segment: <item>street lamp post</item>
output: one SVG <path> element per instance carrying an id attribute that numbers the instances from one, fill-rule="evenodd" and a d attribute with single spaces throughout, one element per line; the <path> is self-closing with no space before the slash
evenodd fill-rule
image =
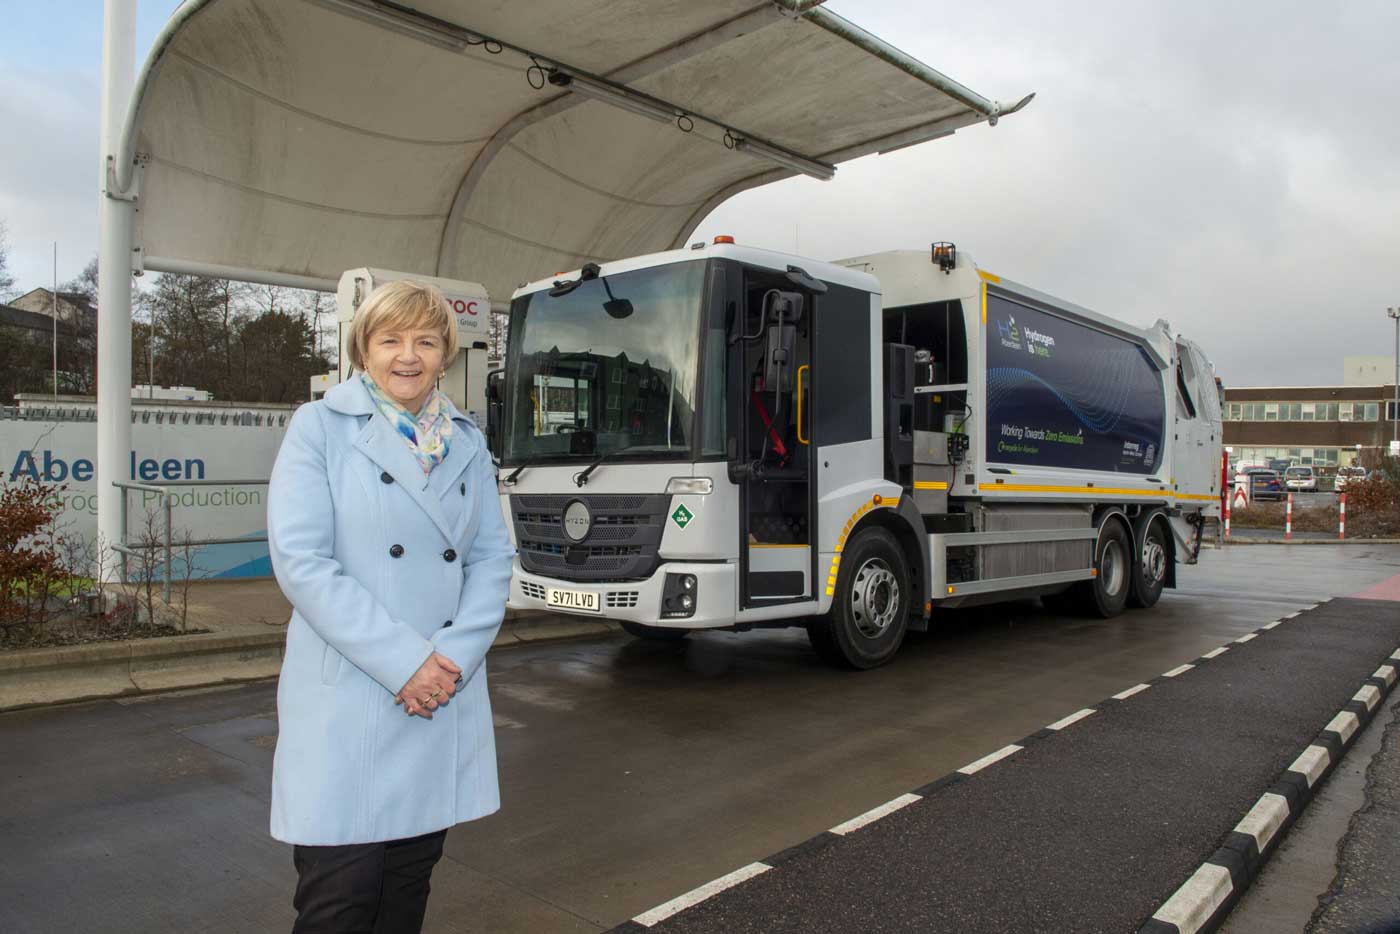
<path id="1" fill-rule="evenodd" d="M 1393 443 L 1400 443 L 1400 307 L 1387 307 L 1387 315 L 1395 321 L 1395 356 L 1394 390 L 1395 394 L 1393 414 Z"/>

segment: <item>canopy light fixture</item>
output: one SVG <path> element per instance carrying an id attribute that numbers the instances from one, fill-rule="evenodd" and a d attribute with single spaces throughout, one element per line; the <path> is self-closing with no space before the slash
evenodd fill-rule
<path id="1" fill-rule="evenodd" d="M 631 95 L 612 86 L 594 81 L 556 68 L 549 71 L 547 80 L 552 85 L 569 90 L 582 96 L 609 104 L 622 110 L 660 122 L 669 123 L 677 119 L 679 115 L 645 98 Z"/>
<path id="2" fill-rule="evenodd" d="M 736 150 L 767 159 L 781 166 L 823 181 L 833 179 L 836 170 L 835 166 L 780 149 L 752 139 L 736 135 L 733 137 Z"/>

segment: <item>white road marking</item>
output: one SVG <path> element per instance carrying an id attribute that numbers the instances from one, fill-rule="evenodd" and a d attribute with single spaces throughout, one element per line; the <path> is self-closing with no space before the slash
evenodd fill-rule
<path id="1" fill-rule="evenodd" d="M 1281 624 L 1282 620 L 1277 620 L 1260 627 L 1265 630 L 1270 630 Z"/>
<path id="2" fill-rule="evenodd" d="M 1325 747 L 1311 745 L 1289 766 L 1288 771 L 1296 772 L 1304 776 L 1310 789 L 1330 764 L 1330 754 Z"/>
<path id="3" fill-rule="evenodd" d="M 1047 729 L 1059 731 L 1095 713 L 1095 709 L 1086 708 L 1068 716 L 1047 726 Z"/>
<path id="4" fill-rule="evenodd" d="M 1225 902 L 1233 890 L 1229 872 L 1225 867 L 1207 863 L 1199 867 L 1187 882 L 1153 915 L 1154 919 L 1175 925 L 1182 934 L 1194 934 L 1202 928 L 1219 906 Z"/>
<path id="5" fill-rule="evenodd" d="M 1279 829 L 1286 821 L 1289 815 L 1289 807 L 1286 797 L 1270 792 L 1264 794 L 1234 830 L 1248 834 L 1255 838 L 1259 851 L 1262 853 Z"/>
<path id="6" fill-rule="evenodd" d="M 1021 746 L 1012 744 L 958 769 L 958 772 L 967 775 L 973 774 L 989 766 L 1022 750 Z"/>
<path id="7" fill-rule="evenodd" d="M 1242 644 L 1257 638 L 1257 633 L 1253 633 L 1251 632 L 1235 640 L 1235 643 Z"/>
<path id="8" fill-rule="evenodd" d="M 1215 658 L 1229 651 L 1229 646 L 1221 646 L 1203 655 L 1202 657 L 1209 659 Z"/>
<path id="9" fill-rule="evenodd" d="M 1114 695 L 1113 698 L 1119 700 L 1125 700 L 1132 696 L 1150 688 L 1150 684 L 1141 683 L 1140 684 Z"/>
<path id="10" fill-rule="evenodd" d="M 662 905 L 635 917 L 631 920 L 642 926 L 649 928 L 674 915 L 742 882 L 766 872 L 772 868 L 765 863 L 755 862 L 699 887 Z"/>
<path id="11" fill-rule="evenodd" d="M 1380 699 L 1380 692 L 1374 685 L 1365 685 L 1353 696 L 1353 700 L 1361 702 L 1367 707 L 1368 711 L 1374 710 Z"/>
<path id="12" fill-rule="evenodd" d="M 1163 677 L 1176 677 L 1194 668 L 1196 666 L 1192 664 L 1185 664 L 1163 673 Z"/>
<path id="13" fill-rule="evenodd" d="M 846 835 L 909 805 L 921 800 L 921 796 L 913 794 L 905 794 L 832 828 L 829 832 L 839 835 Z"/>
<path id="14" fill-rule="evenodd" d="M 1341 736 L 1343 743 L 1349 742 L 1350 738 L 1360 726 L 1359 718 L 1354 713 L 1347 711 L 1342 711 L 1335 716 L 1323 730 L 1336 732 Z"/>

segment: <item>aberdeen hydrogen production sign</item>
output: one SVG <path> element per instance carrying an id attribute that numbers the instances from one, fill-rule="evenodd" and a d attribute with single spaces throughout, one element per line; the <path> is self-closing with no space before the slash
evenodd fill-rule
<path id="1" fill-rule="evenodd" d="M 265 424 L 181 424 L 173 418 L 163 423 L 136 422 L 132 426 L 133 449 L 129 455 L 129 477 L 137 482 L 168 487 L 168 493 L 128 490 L 128 539 L 137 538 L 148 514 L 156 515 L 163 535 L 165 496 L 170 497 L 174 538 L 212 539 L 259 538 L 265 535 L 266 486 L 216 482 L 268 478 L 285 430 L 285 418 L 268 417 Z M 96 436 L 94 422 L 82 420 L 4 419 L 0 419 L 0 467 L 9 483 L 29 480 L 61 486 L 62 522 L 70 531 L 92 538 L 97 532 Z M 199 577 L 270 576 L 271 571 L 266 542 L 253 542 L 200 547 L 195 558 Z M 182 486 L 182 481 L 203 481 L 197 486 Z"/>

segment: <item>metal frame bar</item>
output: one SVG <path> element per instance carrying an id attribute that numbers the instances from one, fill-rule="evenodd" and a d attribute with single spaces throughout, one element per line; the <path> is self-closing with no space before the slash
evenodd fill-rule
<path id="1" fill-rule="evenodd" d="M 153 484 L 135 481 L 113 481 L 112 486 L 120 490 L 120 539 L 111 545 L 112 550 L 121 555 L 121 583 L 128 581 L 128 557 L 146 559 L 150 557 L 126 539 L 128 525 L 129 505 L 127 494 L 130 490 L 161 494 L 164 513 L 164 565 L 163 598 L 168 605 L 172 597 L 173 551 L 173 526 L 172 522 L 173 504 L 171 489 L 175 487 L 219 486 L 260 486 L 270 484 L 270 480 L 199 480 L 173 481 L 163 484 Z M 268 542 L 267 535 L 247 537 L 190 540 L 181 544 L 198 546 Z"/>
<path id="2" fill-rule="evenodd" d="M 943 599 L 954 598 L 982 593 L 1011 591 L 1030 587 L 1064 583 L 1070 583 L 1094 578 L 1093 569 L 1065 571 L 991 579 L 983 581 L 963 582 L 952 585 L 955 589 L 955 594 L 948 595 L 944 586 Z M 940 599 L 935 595 L 934 600 Z"/>
<path id="3" fill-rule="evenodd" d="M 191 261 L 175 258 L 151 256 L 143 258 L 142 269 L 173 274 L 190 275 L 333 293 L 337 291 L 338 283 L 333 280 L 257 269 Z"/>

